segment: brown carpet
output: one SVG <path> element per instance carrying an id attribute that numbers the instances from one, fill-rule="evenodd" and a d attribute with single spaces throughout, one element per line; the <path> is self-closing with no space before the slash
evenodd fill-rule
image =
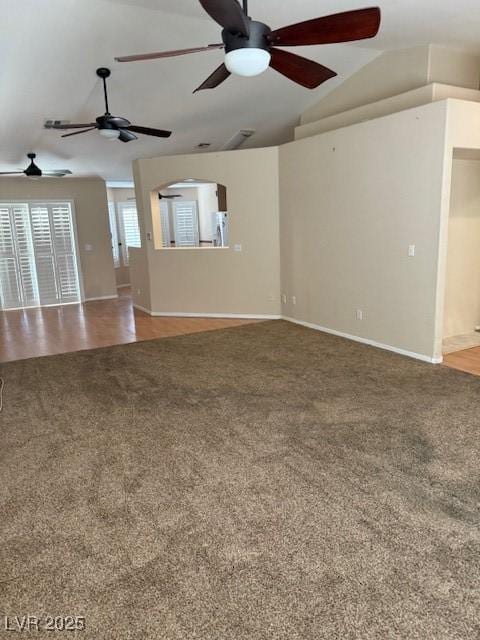
<path id="1" fill-rule="evenodd" d="M 279 321 L 243 327 L 0 365 L 6 383 L 4 412 L 0 416 L 1 478 L 0 625 L 4 615 L 85 615 L 88 630 L 74 636 L 91 639 L 246 640 L 352 640 L 363 639 L 450 640 L 480 638 L 480 462 L 480 379 L 441 367 L 436 367 Z M 29 635 L 53 637 L 48 632 Z"/>

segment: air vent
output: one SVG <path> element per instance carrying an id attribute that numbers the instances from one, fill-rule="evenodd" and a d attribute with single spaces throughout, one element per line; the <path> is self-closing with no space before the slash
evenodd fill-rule
<path id="1" fill-rule="evenodd" d="M 63 124 L 69 124 L 71 120 L 61 120 L 47 119 L 44 124 L 44 128 L 49 129 L 53 128 L 55 126 Z"/>
<path id="2" fill-rule="evenodd" d="M 240 148 L 246 141 L 255 134 L 255 130 L 251 129 L 244 129 L 235 134 L 222 148 L 222 150 L 234 150 Z"/>

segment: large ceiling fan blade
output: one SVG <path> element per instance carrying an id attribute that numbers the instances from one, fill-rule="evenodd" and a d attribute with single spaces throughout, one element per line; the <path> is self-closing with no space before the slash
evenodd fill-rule
<path id="1" fill-rule="evenodd" d="M 126 143 L 137 139 L 139 138 L 127 129 L 125 128 L 119 130 L 119 134 L 118 139 L 123 142 Z"/>
<path id="2" fill-rule="evenodd" d="M 335 72 L 316 62 L 280 49 L 272 48 L 270 66 L 278 72 L 282 74 L 291 80 L 309 89 L 314 89 L 324 82 L 336 76 Z"/>
<path id="3" fill-rule="evenodd" d="M 381 10 L 377 7 L 339 13 L 307 21 L 279 29 L 272 32 L 269 38 L 272 44 L 279 46 L 294 46 L 328 44 L 360 40 L 374 37 L 378 32 L 381 20 Z"/>
<path id="4" fill-rule="evenodd" d="M 199 0 L 201 5 L 210 16 L 219 24 L 229 32 L 235 34 L 240 34 L 245 37 L 248 37 L 250 33 L 250 27 L 249 20 L 243 9 L 237 0 Z"/>
<path id="5" fill-rule="evenodd" d="M 58 130 L 81 129 L 85 129 L 91 127 L 96 127 L 96 123 L 94 122 L 95 123 L 73 124 L 54 124 L 46 126 L 45 128 Z"/>
<path id="6" fill-rule="evenodd" d="M 210 50 L 223 49 L 225 45 L 223 44 L 214 44 L 202 47 L 193 48 L 150 53 L 125 56 L 115 58 L 116 61 L 121 62 L 142 61 L 155 59 L 175 57 L 194 53 L 208 51 Z"/>
<path id="7" fill-rule="evenodd" d="M 223 63 L 193 92 L 195 93 L 202 90 L 215 88 L 227 79 L 231 74 Z"/>
<path id="8" fill-rule="evenodd" d="M 10 171 L 6 172 L 0 172 L 0 175 L 19 175 L 24 174 L 24 171 L 17 171 L 13 172 Z"/>
<path id="9" fill-rule="evenodd" d="M 131 125 L 126 128 L 128 131 L 132 131 L 140 134 L 158 137 L 167 138 L 172 135 L 172 131 L 162 130 L 153 128 L 134 125 Z"/>
<path id="10" fill-rule="evenodd" d="M 72 175 L 72 172 L 69 170 L 52 170 L 48 171 L 44 171 L 42 172 L 43 176 L 52 177 L 63 177 L 66 175 Z"/>
<path id="11" fill-rule="evenodd" d="M 73 133 L 64 134 L 60 137 L 64 138 L 82 134 L 88 132 L 95 130 L 98 127 L 94 126 L 89 128 L 78 131 L 72 132 Z"/>
<path id="12" fill-rule="evenodd" d="M 165 195 L 159 194 L 159 199 L 170 199 L 179 198 L 183 197 L 183 196 L 179 194 L 169 195 Z"/>

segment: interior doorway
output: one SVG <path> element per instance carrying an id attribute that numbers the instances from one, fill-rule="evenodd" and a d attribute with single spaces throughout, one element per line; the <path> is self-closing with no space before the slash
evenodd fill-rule
<path id="1" fill-rule="evenodd" d="M 456 156 L 453 161 L 450 210 L 449 218 L 447 263 L 445 293 L 443 344 L 444 360 L 446 364 L 474 372 L 480 373 L 480 158 Z"/>

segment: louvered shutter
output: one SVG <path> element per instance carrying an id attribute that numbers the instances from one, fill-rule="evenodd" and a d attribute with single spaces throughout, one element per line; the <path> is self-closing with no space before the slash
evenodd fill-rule
<path id="1" fill-rule="evenodd" d="M 33 306 L 38 305 L 38 292 L 35 267 L 32 249 L 32 241 L 29 217 L 28 205 L 24 204 L 17 205 L 0 205 L 0 306 L 5 309 Z"/>
<path id="2" fill-rule="evenodd" d="M 50 221 L 49 208 L 47 204 L 33 204 L 31 207 L 31 215 L 32 233 L 35 256 L 40 303 L 42 305 L 54 304 L 60 302 L 60 294 L 55 267 L 55 261 L 54 246 Z"/>
<path id="3" fill-rule="evenodd" d="M 168 201 L 164 200 L 160 200 L 160 218 L 161 222 L 162 242 L 162 247 L 170 247 L 171 243 L 170 232 L 169 211 L 170 209 Z"/>
<path id="4" fill-rule="evenodd" d="M 199 231 L 198 224 L 197 201 L 183 201 L 174 203 L 175 242 L 176 247 L 199 246 Z"/>
<path id="5" fill-rule="evenodd" d="M 73 222 L 70 204 L 66 203 L 60 204 L 49 205 L 51 221 L 51 225 L 53 230 L 53 242 L 57 280 L 58 295 L 62 303 L 75 302 L 80 301 L 80 295 L 75 250 Z"/>
<path id="6" fill-rule="evenodd" d="M 127 203 L 118 203 L 123 235 L 123 260 L 126 267 L 129 263 L 128 248 L 131 247 L 141 247 L 141 241 L 136 204 L 129 202 Z"/>
<path id="7" fill-rule="evenodd" d="M 112 250 L 114 265 L 115 269 L 116 268 L 120 267 L 120 257 L 119 244 L 117 224 L 115 202 L 108 202 L 110 234 L 111 234 Z"/>

